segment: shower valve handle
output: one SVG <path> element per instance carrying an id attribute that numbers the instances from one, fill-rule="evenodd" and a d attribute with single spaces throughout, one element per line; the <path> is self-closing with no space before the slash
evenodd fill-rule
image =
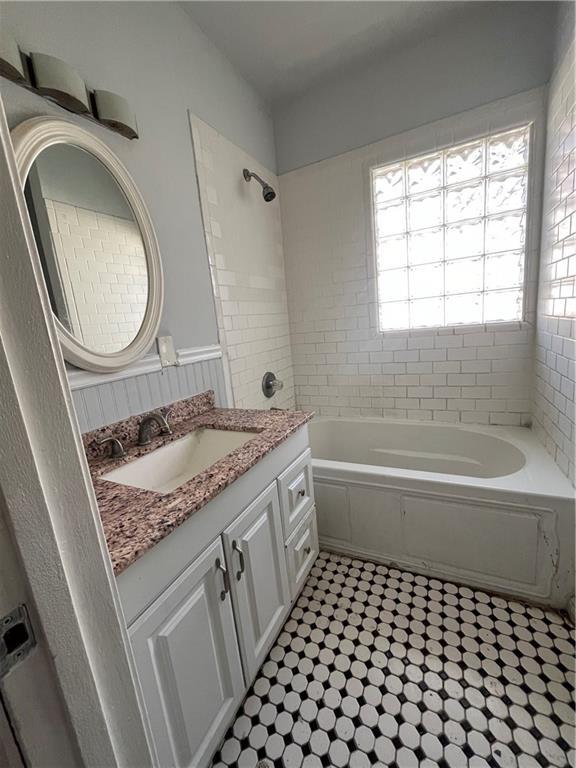
<path id="1" fill-rule="evenodd" d="M 283 388 L 284 384 L 281 380 L 277 379 L 273 372 L 268 371 L 264 375 L 262 381 L 262 390 L 264 395 L 268 398 L 272 397 L 275 393 Z"/>

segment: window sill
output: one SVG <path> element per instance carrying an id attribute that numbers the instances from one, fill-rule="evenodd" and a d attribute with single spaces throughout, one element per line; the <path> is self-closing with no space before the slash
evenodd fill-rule
<path id="1" fill-rule="evenodd" d="M 407 337 L 437 335 L 459 335 L 475 333 L 506 332 L 533 330 L 534 324 L 526 320 L 521 321 L 514 321 L 487 323 L 466 325 L 439 326 L 409 329 L 390 329 L 382 330 L 378 328 L 376 333 L 380 336 L 393 337 Z"/>

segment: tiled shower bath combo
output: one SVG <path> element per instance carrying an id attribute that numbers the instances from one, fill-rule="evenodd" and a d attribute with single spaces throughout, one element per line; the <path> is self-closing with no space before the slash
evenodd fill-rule
<path id="1" fill-rule="evenodd" d="M 214 758 L 213 768 L 288 768 L 332 766 L 340 767 L 445 768 L 560 768 L 574 764 L 574 630 L 562 614 L 456 584 L 336 554 L 321 552 L 298 600 Z"/>

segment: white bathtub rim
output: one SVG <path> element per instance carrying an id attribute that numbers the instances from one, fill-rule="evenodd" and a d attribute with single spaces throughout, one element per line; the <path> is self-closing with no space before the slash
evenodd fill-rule
<path id="1" fill-rule="evenodd" d="M 530 428 L 458 424 L 439 422 L 423 422 L 418 420 L 388 419 L 380 417 L 315 417 L 314 422 L 369 422 L 382 424 L 415 425 L 424 428 L 441 427 L 497 437 L 511 444 L 524 454 L 526 461 L 521 469 L 509 475 L 486 478 L 380 466 L 322 459 L 313 457 L 313 467 L 315 475 L 329 479 L 335 479 L 343 474 L 348 478 L 363 476 L 373 482 L 379 477 L 382 482 L 415 480 L 464 487 L 498 490 L 523 494 L 528 494 L 574 501 L 576 491 Z"/>
<path id="2" fill-rule="evenodd" d="M 422 487 L 422 484 L 442 486 L 442 494 L 450 493 L 450 488 L 460 491 L 464 489 L 474 489 L 480 491 L 498 492 L 505 496 L 540 497 L 564 502 L 569 501 L 573 502 L 576 510 L 576 502 L 574 498 L 574 490 L 569 483 L 563 490 L 542 483 L 526 485 L 525 478 L 521 479 L 515 477 L 518 473 L 501 478 L 479 478 L 460 475 L 443 474 L 421 470 L 410 470 L 398 468 L 389 468 L 355 463 L 315 459 L 313 457 L 312 462 L 314 479 L 341 482 L 346 484 L 355 483 L 362 485 L 382 485 L 406 490 L 412 487 Z"/>

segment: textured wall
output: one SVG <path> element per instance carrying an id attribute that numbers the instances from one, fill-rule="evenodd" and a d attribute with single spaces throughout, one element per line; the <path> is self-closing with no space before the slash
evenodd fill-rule
<path id="1" fill-rule="evenodd" d="M 575 85 L 576 79 L 574 29 L 574 7 L 560 18 L 557 63 L 550 85 L 545 176 L 545 186 L 537 333 L 534 399 L 534 429 L 562 470 L 575 482 L 575 444 L 576 438 L 575 419 L 576 345 L 576 134 Z"/>
<path id="2" fill-rule="evenodd" d="M 257 173 L 278 191 L 278 179 L 252 157 L 196 117 L 192 119 L 197 170 L 206 237 L 215 290 L 220 337 L 228 355 L 235 406 L 245 408 L 294 407 L 294 391 L 279 198 L 267 203 L 263 200 L 261 186 L 255 181 L 245 182 L 241 173 L 245 167 Z M 284 388 L 270 400 L 262 394 L 261 381 L 265 371 L 273 371 L 284 384 Z"/>
<path id="3" fill-rule="evenodd" d="M 531 322 L 383 333 L 377 331 L 370 220 L 369 169 L 372 165 L 392 162 L 471 138 L 470 131 L 479 135 L 530 120 L 535 120 L 533 168 L 531 175 L 532 207 L 527 236 L 527 319 L 534 319 L 540 201 L 540 172 L 543 138 L 544 92 L 540 89 L 415 130 L 281 176 L 282 212 L 297 405 L 329 415 L 371 415 L 475 423 L 517 425 L 530 423 L 533 326 Z"/>

